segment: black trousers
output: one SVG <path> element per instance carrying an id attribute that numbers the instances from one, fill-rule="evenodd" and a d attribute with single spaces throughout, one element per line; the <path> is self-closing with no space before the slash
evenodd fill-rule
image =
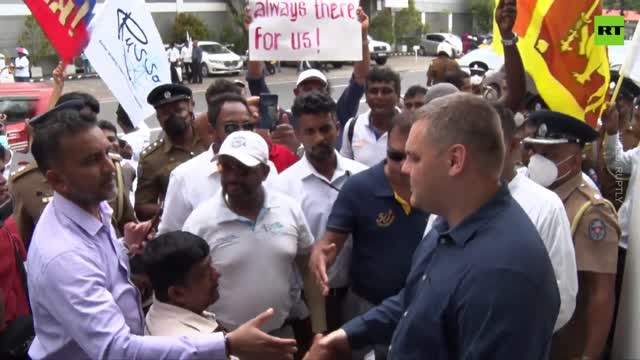
<path id="1" fill-rule="evenodd" d="M 192 83 L 197 83 L 199 84 L 203 82 L 201 62 L 195 62 L 195 61 L 191 63 L 192 69 Z"/>
<path id="2" fill-rule="evenodd" d="M 173 62 L 169 64 L 171 65 L 170 66 L 171 80 L 173 84 L 179 83 L 179 79 L 177 69 L 177 62 Z"/>

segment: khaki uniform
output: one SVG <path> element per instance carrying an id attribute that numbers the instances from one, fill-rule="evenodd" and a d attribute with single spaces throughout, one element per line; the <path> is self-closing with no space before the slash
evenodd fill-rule
<path id="1" fill-rule="evenodd" d="M 458 62 L 453 59 L 448 58 L 444 57 L 438 57 L 433 60 L 428 69 L 427 74 L 427 79 L 431 82 L 427 84 L 430 86 L 437 83 L 443 82 L 445 79 L 445 74 L 451 71 L 460 70 Z"/>
<path id="2" fill-rule="evenodd" d="M 601 196 L 591 187 L 582 180 L 582 175 L 578 174 L 554 190 L 559 197 L 563 200 L 571 225 L 576 255 L 576 260 L 578 271 L 579 290 L 576 301 L 576 307 L 573 317 L 568 324 L 555 334 L 553 341 L 551 360 L 569 360 L 580 357 L 583 353 L 587 326 L 585 322 L 587 298 L 588 291 L 583 286 L 581 272 L 589 272 L 607 274 L 617 274 L 618 244 L 620 231 L 614 206 Z"/>
<path id="3" fill-rule="evenodd" d="M 39 170 L 34 160 L 33 162 L 10 175 L 9 187 L 14 200 L 14 209 L 13 216 L 18 226 L 18 229 L 25 244 L 28 247 L 36 225 L 45 207 L 53 199 L 53 190 L 48 184 L 44 176 Z M 123 188 L 122 173 L 118 155 L 112 155 L 116 169 L 117 176 L 116 181 L 118 189 L 116 198 L 108 203 L 114 209 L 113 218 L 113 223 L 119 236 L 122 234 L 124 226 L 127 222 L 136 221 L 134 210 L 129 200 L 129 193 Z"/>
<path id="4" fill-rule="evenodd" d="M 179 165 L 191 159 L 206 150 L 206 146 L 196 134 L 190 150 L 174 145 L 171 142 L 166 136 L 150 145 L 140 155 L 140 159 L 138 167 L 138 179 L 137 188 L 135 194 L 135 206 L 150 204 L 157 204 L 164 199 L 168 185 L 170 173 Z"/>

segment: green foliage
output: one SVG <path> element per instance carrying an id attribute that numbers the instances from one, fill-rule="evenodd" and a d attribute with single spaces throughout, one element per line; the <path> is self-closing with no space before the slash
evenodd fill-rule
<path id="1" fill-rule="evenodd" d="M 25 18 L 24 24 L 24 28 L 18 39 L 19 46 L 26 48 L 30 53 L 29 59 L 32 66 L 38 64 L 40 60 L 44 57 L 55 54 L 55 51 L 46 36 L 43 32 L 35 18 L 31 14 Z"/>
<path id="2" fill-rule="evenodd" d="M 208 39 L 209 35 L 209 30 L 203 21 L 192 13 L 183 13 L 185 12 L 177 14 L 173 28 L 172 40 L 178 42 L 184 42 L 186 39 L 186 34 L 188 31 L 192 39 Z"/>
<path id="3" fill-rule="evenodd" d="M 473 17 L 475 25 L 477 31 L 481 33 L 487 33 L 492 31 L 493 21 L 493 13 L 495 5 L 494 0 L 471 0 L 471 13 Z"/>
<path id="4" fill-rule="evenodd" d="M 411 48 L 411 47 L 420 43 L 421 36 L 425 31 L 425 26 L 422 25 L 421 14 L 415 7 L 415 0 L 408 0 L 408 7 L 396 13 L 395 20 L 395 35 L 398 42 Z"/>
<path id="5" fill-rule="evenodd" d="M 393 20 L 390 11 L 386 10 L 380 12 L 374 17 L 371 20 L 369 31 L 370 35 L 375 39 L 381 41 L 389 43 L 394 43 L 393 24 Z"/>
<path id="6" fill-rule="evenodd" d="M 216 41 L 226 45 L 231 43 L 231 50 L 238 54 L 242 55 L 248 48 L 248 38 L 242 30 L 243 28 L 234 23 L 226 23 L 223 27 L 219 35 L 216 37 Z"/>
<path id="7" fill-rule="evenodd" d="M 603 0 L 603 8 L 608 9 L 619 9 L 621 8 L 625 10 L 633 10 L 637 11 L 640 10 L 640 0 Z"/>

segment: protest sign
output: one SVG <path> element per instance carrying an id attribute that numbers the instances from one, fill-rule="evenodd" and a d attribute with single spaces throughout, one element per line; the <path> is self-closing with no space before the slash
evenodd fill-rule
<path id="1" fill-rule="evenodd" d="M 152 106 L 148 105 L 146 99 L 151 90 L 161 84 L 170 83 L 170 74 L 168 62 L 162 41 L 149 10 L 146 6 L 144 0 L 108 0 L 96 18 L 92 21 L 91 30 L 93 35 L 85 52 L 92 65 L 128 114 L 135 126 L 155 112 Z"/>
<path id="2" fill-rule="evenodd" d="M 259 61 L 282 60 L 294 61 L 299 60 L 330 61 L 360 61 L 362 57 L 362 47 L 361 26 L 357 18 L 358 0 L 250 0 L 249 5 L 250 13 L 253 19 L 249 31 L 249 39 L 250 59 Z"/>
<path id="3" fill-rule="evenodd" d="M 23 0 L 26 4 L 62 60 L 67 63 L 72 63 L 72 60 L 80 54 L 82 50 L 89 40 L 89 33 L 87 29 L 89 21 L 92 17 L 95 4 L 95 0 Z"/>

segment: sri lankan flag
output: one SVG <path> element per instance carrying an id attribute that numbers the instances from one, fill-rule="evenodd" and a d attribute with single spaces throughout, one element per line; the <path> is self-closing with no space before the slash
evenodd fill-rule
<path id="1" fill-rule="evenodd" d="M 599 115 L 599 111 L 605 100 L 610 79 L 609 64 L 606 46 L 595 46 L 594 17 L 602 14 L 601 0 L 517 0 L 517 18 L 514 30 L 520 38 L 518 46 L 526 71 L 531 75 L 542 98 L 551 110 L 565 113 L 588 122 L 594 128 Z M 503 53 L 499 31 L 494 21 L 494 45 L 497 52 Z"/>

